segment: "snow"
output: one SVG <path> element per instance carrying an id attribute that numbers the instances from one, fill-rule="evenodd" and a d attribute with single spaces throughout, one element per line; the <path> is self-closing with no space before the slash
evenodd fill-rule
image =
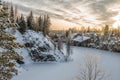
<path id="1" fill-rule="evenodd" d="M 75 41 L 82 42 L 89 39 L 90 39 L 90 37 L 82 36 L 78 36 L 72 40 Z"/>
<path id="2" fill-rule="evenodd" d="M 75 38 L 73 37 L 75 36 L 79 33 L 72 33 L 71 38 Z"/>
<path id="3" fill-rule="evenodd" d="M 0 48 L 0 52 L 6 51 L 5 50 L 5 48 L 4 50 L 1 46 Z"/>
<path id="4" fill-rule="evenodd" d="M 32 43 L 33 45 L 33 46 L 29 48 L 28 46 L 27 48 L 28 52 L 32 52 L 30 51 L 34 50 L 32 51 L 37 50 L 38 54 L 40 53 L 41 55 L 41 53 L 44 54 L 49 54 L 54 56 L 57 62 L 58 61 L 64 61 L 64 54 L 57 49 L 55 49 L 54 43 L 52 41 L 48 36 L 45 37 L 42 32 L 36 32 L 31 30 L 27 30 L 23 36 L 24 36 L 24 39 L 25 43 Z M 43 47 L 44 49 L 44 47 L 48 50 L 44 51 L 40 51 L 38 49 L 40 48 L 38 47 Z"/>
<path id="5" fill-rule="evenodd" d="M 29 63 L 33 62 L 30 57 L 29 54 L 31 50 L 35 50 L 36 49 L 37 51 L 38 47 L 46 47 L 47 49 L 47 51 L 41 53 L 45 54 L 49 54 L 53 55 L 56 59 L 58 61 L 64 61 L 64 54 L 61 54 L 63 53 L 58 50 L 59 49 L 53 50 L 55 49 L 54 44 L 50 38 L 48 36 L 44 37 L 42 32 L 36 32 L 32 30 L 28 30 L 23 34 L 22 34 L 17 30 L 15 28 L 14 33 L 10 33 L 13 34 L 16 38 L 15 42 L 19 43 L 23 45 L 26 43 L 30 43 L 28 42 L 32 43 L 30 42 L 34 43 L 34 46 L 30 48 L 29 47 L 25 47 L 20 49 L 15 49 L 16 52 L 22 56 L 23 56 L 25 63 L 25 64 L 29 64 Z M 50 51 L 49 49 L 50 47 Z M 2 50 L 1 48 L 0 50 Z"/>
<path id="6" fill-rule="evenodd" d="M 49 39 L 45 37 L 44 37 L 42 32 L 38 32 L 38 33 L 34 31 L 30 30 L 27 30 L 25 34 L 24 33 L 25 41 L 27 42 L 31 41 L 29 42 L 36 41 L 35 43 L 40 45 L 38 46 L 44 46 L 45 42 L 49 44 L 51 47 L 52 48 L 54 48 L 54 46 L 51 42 L 50 39 Z"/>
<path id="7" fill-rule="evenodd" d="M 19 44 L 24 44 L 26 42 L 23 41 L 23 37 L 21 33 L 17 30 L 15 30 L 15 34 L 14 35 L 16 38 L 16 42 L 21 43 Z"/>
<path id="8" fill-rule="evenodd" d="M 22 56 L 23 56 L 23 58 L 25 62 L 25 64 L 27 64 L 31 63 L 31 60 L 28 54 L 28 52 L 26 48 L 23 48 L 19 49 L 15 49 L 16 52 Z M 25 41 L 24 43 L 24 39 L 21 33 L 17 30 L 16 29 L 14 34 L 13 34 L 16 38 L 15 42 L 20 43 L 22 45 L 24 45 Z M 19 67 L 18 69 L 20 70 Z"/>
<path id="9" fill-rule="evenodd" d="M 24 71 L 17 76 L 16 76 L 11 80 L 78 80 L 75 78 L 79 75 L 81 64 L 83 64 L 82 60 L 84 55 L 90 53 L 94 55 L 97 54 L 101 57 L 100 58 L 101 64 L 103 64 L 104 70 L 110 75 L 107 80 L 120 80 L 120 75 L 119 77 L 120 71 L 120 54 L 118 53 L 116 53 L 105 51 L 95 49 L 79 47 L 73 47 L 73 55 L 71 56 L 73 59 L 73 61 L 67 62 L 57 63 L 59 62 L 49 63 L 36 63 L 26 64 L 24 65 L 25 71 Z"/>

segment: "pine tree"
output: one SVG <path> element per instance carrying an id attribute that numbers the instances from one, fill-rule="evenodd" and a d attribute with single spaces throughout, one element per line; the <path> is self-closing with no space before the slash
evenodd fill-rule
<path id="1" fill-rule="evenodd" d="M 120 37 L 120 25 L 118 28 L 118 37 Z"/>
<path id="2" fill-rule="evenodd" d="M 35 31 L 39 31 L 39 27 L 38 18 L 36 17 L 34 26 L 33 30 Z"/>
<path id="3" fill-rule="evenodd" d="M 18 22 L 19 27 L 20 26 L 19 30 L 22 34 L 23 33 L 25 32 L 27 27 L 23 14 L 21 14 L 21 17 L 19 21 Z"/>
<path id="4" fill-rule="evenodd" d="M 14 19 L 16 22 L 18 14 L 18 10 L 17 6 L 15 6 L 15 9 L 14 14 L 15 12 L 14 18 L 16 19 Z"/>
<path id="5" fill-rule="evenodd" d="M 105 36 L 108 35 L 109 27 L 110 26 L 106 25 L 104 30 L 104 34 Z"/>
<path id="6" fill-rule="evenodd" d="M 8 3 L 7 5 L 4 1 L 3 4 L 1 0 L 0 0 L 1 8 L 4 8 L 0 10 L 3 12 L 0 12 L 1 13 L 0 17 L 3 17 L 8 16 Z M 4 10 L 3 11 L 3 9 L 4 9 Z"/>
<path id="7" fill-rule="evenodd" d="M 18 23 L 19 23 L 19 18 L 17 17 L 15 22 Z"/>
<path id="8" fill-rule="evenodd" d="M 90 27 L 88 27 L 87 32 L 90 32 Z"/>
<path id="9" fill-rule="evenodd" d="M 2 1 L 0 0 L 0 7 L 2 5 Z"/>
<path id="10" fill-rule="evenodd" d="M 15 69 L 15 61 L 17 60 L 21 60 L 23 59 L 22 56 L 21 56 L 14 51 L 15 48 L 20 48 L 23 46 L 19 44 L 14 42 L 15 38 L 15 37 L 8 33 L 6 33 L 5 29 L 8 28 L 12 28 L 10 20 L 8 20 L 8 16 L 5 15 L 7 14 L 5 14 L 7 10 L 6 10 L 2 8 L 0 8 L 0 48 L 4 49 L 4 51 L 0 51 L 0 80 L 9 80 L 14 76 L 12 75 L 17 74 L 17 69 Z"/>
<path id="11" fill-rule="evenodd" d="M 51 23 L 50 22 L 50 18 L 47 14 L 45 15 L 44 16 L 44 21 L 43 26 L 44 24 L 43 31 L 44 36 L 49 35 L 49 30 Z"/>
<path id="12" fill-rule="evenodd" d="M 31 11 L 29 16 L 27 18 L 27 23 L 28 29 L 33 29 L 34 28 L 35 20 L 34 22 L 33 12 Z"/>
<path id="13" fill-rule="evenodd" d="M 41 14 L 38 19 L 38 21 L 39 31 L 43 31 L 43 19 Z"/>
<path id="14" fill-rule="evenodd" d="M 106 25 L 104 31 L 104 39 L 107 40 L 108 39 L 109 27 L 110 26 Z"/>
<path id="15" fill-rule="evenodd" d="M 10 12 L 10 19 L 13 24 L 14 22 L 14 16 L 15 18 L 14 12 L 13 5 L 11 5 Z"/>

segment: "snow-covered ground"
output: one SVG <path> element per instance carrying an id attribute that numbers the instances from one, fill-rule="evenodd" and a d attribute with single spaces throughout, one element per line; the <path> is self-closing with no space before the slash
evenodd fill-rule
<path id="1" fill-rule="evenodd" d="M 68 62 L 54 63 L 32 63 L 24 65 L 24 70 L 20 73 L 19 74 L 19 75 L 14 77 L 12 80 L 77 80 L 77 78 L 75 78 L 79 75 L 80 69 L 80 64 L 82 64 L 83 56 L 86 54 L 90 53 L 94 55 L 95 54 L 101 55 L 100 56 L 100 60 L 102 65 L 103 64 L 104 69 L 106 72 L 106 73 L 110 75 L 108 79 L 109 80 L 120 80 L 120 55 L 119 53 L 115 53 L 104 51 L 94 49 L 79 47 L 73 47 L 73 56 L 72 54 L 73 61 Z"/>

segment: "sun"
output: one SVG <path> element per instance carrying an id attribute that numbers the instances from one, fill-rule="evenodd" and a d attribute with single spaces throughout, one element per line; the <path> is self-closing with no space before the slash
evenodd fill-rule
<path id="1" fill-rule="evenodd" d="M 113 18 L 114 22 L 115 21 L 112 26 L 115 30 L 116 29 L 120 26 L 120 14 L 114 17 Z"/>
<path id="2" fill-rule="evenodd" d="M 115 29 L 117 29 L 120 25 L 120 21 L 116 21 L 118 22 L 113 23 L 112 27 Z"/>

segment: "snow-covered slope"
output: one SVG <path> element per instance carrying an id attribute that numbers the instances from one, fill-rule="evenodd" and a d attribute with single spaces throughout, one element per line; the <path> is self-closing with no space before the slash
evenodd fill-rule
<path id="1" fill-rule="evenodd" d="M 25 34 L 24 35 L 24 41 L 28 51 L 29 51 L 29 53 L 32 58 L 32 59 L 36 61 L 36 60 L 39 61 L 59 61 L 64 60 L 64 54 L 60 51 L 57 49 L 56 48 L 54 42 L 52 42 L 52 40 L 48 37 L 47 36 L 45 37 L 42 32 L 36 32 L 31 30 L 27 30 Z"/>
<path id="2" fill-rule="evenodd" d="M 17 29 L 14 34 L 14 35 L 16 38 L 16 42 L 20 42 L 19 43 L 24 45 L 27 47 L 20 49 L 16 49 L 17 52 L 21 54 L 19 55 L 22 55 L 24 59 L 25 63 L 30 63 L 32 58 L 33 61 L 41 61 L 39 62 L 48 61 L 64 61 L 64 56 L 63 52 L 62 52 L 57 49 L 56 48 L 54 42 L 48 37 L 44 37 L 42 33 L 43 32 L 36 32 L 31 30 L 27 30 L 24 34 L 21 34 Z"/>
<path id="3" fill-rule="evenodd" d="M 17 54 L 18 52 L 22 57 L 23 55 L 24 62 L 25 60 L 25 64 L 31 63 L 31 60 L 28 54 L 28 50 L 26 48 L 22 48 L 20 49 L 16 49 Z M 24 39 L 22 34 L 17 30 L 16 29 L 14 35 L 16 38 L 15 42 L 17 42 L 23 45 L 26 43 L 23 41 Z"/>

